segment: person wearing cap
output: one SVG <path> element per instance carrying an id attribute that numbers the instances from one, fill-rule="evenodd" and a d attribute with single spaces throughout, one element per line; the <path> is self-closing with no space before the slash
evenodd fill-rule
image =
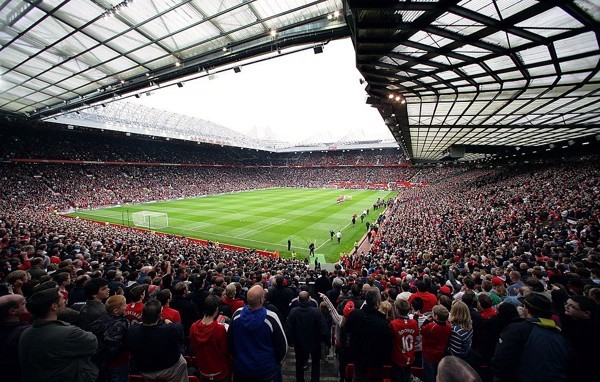
<path id="1" fill-rule="evenodd" d="M 567 364 L 570 352 L 567 342 L 561 334 L 561 330 L 552 319 L 552 301 L 542 294 L 532 292 L 524 297 L 518 298 L 524 307 L 525 321 L 512 324 L 505 328 L 501 334 L 492 361 L 492 367 L 496 378 L 500 381 L 567 381 Z"/>

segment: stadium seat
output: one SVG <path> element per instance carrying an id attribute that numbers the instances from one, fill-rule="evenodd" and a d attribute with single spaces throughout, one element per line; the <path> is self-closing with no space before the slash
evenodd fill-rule
<path id="1" fill-rule="evenodd" d="M 142 375 L 132 374 L 130 375 L 129 376 L 129 382 L 144 382 L 144 379 Z M 195 376 L 188 376 L 188 381 L 191 382 L 200 382 L 200 380 Z"/>
<path id="2" fill-rule="evenodd" d="M 375 381 L 391 382 L 391 365 L 384 365 L 382 369 L 369 369 L 367 373 L 367 380 L 370 381 L 372 380 Z M 354 364 L 350 363 L 346 365 L 345 374 L 345 382 L 352 382 L 354 377 Z"/>
<path id="3" fill-rule="evenodd" d="M 423 369 L 422 367 L 412 366 L 411 369 L 411 374 L 415 377 L 421 379 L 419 380 L 423 380 Z"/>

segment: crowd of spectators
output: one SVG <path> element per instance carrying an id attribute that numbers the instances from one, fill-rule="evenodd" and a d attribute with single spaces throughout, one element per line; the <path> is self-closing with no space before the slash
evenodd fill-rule
<path id="1" fill-rule="evenodd" d="M 229 250 L 211 242 L 204 245 L 182 238 L 64 218 L 49 212 L 78 205 L 89 207 L 133 201 L 153 200 L 275 186 L 322 187 L 332 181 L 366 176 L 362 167 L 342 169 L 170 169 L 160 167 L 2 164 L 0 171 L 3 184 L 0 202 L 0 276 L 3 280 L 0 302 L 2 370 L 22 370 L 22 380 L 48 379 L 56 368 L 86 370 L 78 380 L 122 380 L 128 373 L 139 373 L 149 380 L 166 375 L 188 376 L 182 355 L 192 356 L 190 365 L 202 380 L 229 378 L 231 371 L 245 380 L 280 380 L 280 368 L 288 343 L 298 330 L 289 318 L 299 316 L 292 309 L 318 308 L 330 327 L 335 327 L 333 340 L 316 330 L 314 336 L 322 336 L 307 349 L 296 338 L 292 343 L 302 355 L 311 354 L 314 369 L 320 358 L 313 344 L 335 347 L 342 378 L 350 362 L 358 379 L 381 380 L 385 365 L 391 365 L 394 380 L 406 381 L 412 371 L 429 381 L 451 369 L 488 380 L 491 374 L 500 380 L 527 380 L 531 369 L 547 380 L 584 380 L 593 375 L 598 333 L 597 309 L 600 302 L 599 222 L 600 216 L 600 172 L 596 156 L 549 165 L 512 166 L 441 174 L 437 184 L 405 190 L 388 203 L 367 249 L 342 257 L 333 272 L 313 270 L 306 258 L 279 259 L 263 257 L 252 251 Z M 231 319 L 240 320 L 218 341 L 224 370 L 209 369 L 202 348 L 202 326 L 232 324 Z M 244 331 L 268 318 L 274 346 L 254 341 L 251 349 L 240 338 L 257 336 Z M 68 338 L 69 357 L 52 365 L 42 348 L 60 348 L 52 331 Z M 166 308 L 179 312 L 180 323 L 161 316 Z M 138 319 L 125 313 L 137 305 L 142 306 Z M 132 317 L 124 330 L 121 316 Z M 526 343 L 532 337 L 541 349 Z M 392 332 L 403 324 L 410 329 Z M 256 329 L 267 332 L 267 325 Z"/>
<path id="2" fill-rule="evenodd" d="M 5 163 L 0 165 L 0 177 L 4 186 L 0 191 L 0 204 L 9 204 L 13 206 L 35 206 L 40 209 L 63 211 L 73 208 L 94 208 L 125 203 L 136 203 L 160 200 L 165 200 L 236 191 L 274 187 L 310 187 L 317 188 L 349 182 L 362 184 L 366 182 L 383 183 L 408 180 L 416 170 L 411 168 L 399 167 L 321 168 L 219 167 L 192 167 L 68 164 L 64 165 L 44 164 Z"/>
<path id="3" fill-rule="evenodd" d="M 147 136 L 124 136 L 123 133 L 80 128 L 76 130 L 67 130 L 54 126 L 16 128 L 0 126 L 0 135 L 3 139 L 0 143 L 0 161 L 19 159 L 117 162 L 169 163 L 203 165 L 260 166 L 372 166 L 408 164 L 409 162 L 400 148 L 387 148 L 315 151 L 282 152 L 260 151 L 255 149 L 195 143 L 190 141 L 167 141 L 163 138 Z"/>

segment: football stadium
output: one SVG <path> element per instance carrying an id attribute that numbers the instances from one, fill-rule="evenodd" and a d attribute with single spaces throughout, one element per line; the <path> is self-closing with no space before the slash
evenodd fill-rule
<path id="1" fill-rule="evenodd" d="M 164 0 L 8 0 L 0 3 L 0 322 L 0 381 L 57 381 L 106 382 L 163 381 L 285 382 L 290 381 L 584 381 L 594 379 L 600 333 L 600 6 L 595 0 Z"/>

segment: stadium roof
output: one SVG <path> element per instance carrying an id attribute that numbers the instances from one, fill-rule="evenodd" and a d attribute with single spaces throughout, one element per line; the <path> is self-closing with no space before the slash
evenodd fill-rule
<path id="1" fill-rule="evenodd" d="M 600 49 L 600 8 L 597 1 L 472 0 L 462 1 L 435 1 L 349 0 L 347 21 L 352 32 L 358 67 L 368 84 L 369 103 L 378 108 L 388 127 L 412 159 L 438 160 L 448 156 L 460 156 L 462 152 L 488 152 L 501 146 L 538 146 L 600 133 Z"/>
<path id="2" fill-rule="evenodd" d="M 396 139 L 412 159 L 433 160 L 494 152 L 502 147 L 539 146 L 600 134 L 600 8 L 595 1 L 473 0 L 456 1 L 398 0 L 185 0 L 181 1 L 135 0 L 34 0 L 1 2 L 0 11 L 0 111 L 8 118 L 23 116 L 35 120 L 66 115 L 163 86 L 173 86 L 182 79 L 208 75 L 217 70 L 232 70 L 239 60 L 259 59 L 291 47 L 326 44 L 329 40 L 351 35 L 356 49 L 356 64 L 367 83 L 368 103 L 377 108 Z"/>

